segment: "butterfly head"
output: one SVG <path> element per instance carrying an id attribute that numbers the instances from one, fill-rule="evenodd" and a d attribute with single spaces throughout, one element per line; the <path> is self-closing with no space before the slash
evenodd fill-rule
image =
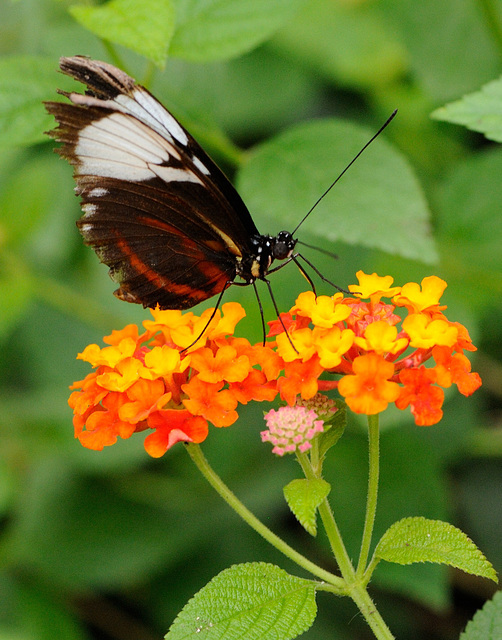
<path id="1" fill-rule="evenodd" d="M 272 257 L 276 260 L 285 260 L 291 257 L 295 248 L 297 241 L 289 231 L 280 231 L 272 240 L 273 245 L 272 248 Z"/>
<path id="2" fill-rule="evenodd" d="M 257 234 L 251 240 L 252 249 L 247 258 L 241 261 L 238 273 L 243 279 L 250 283 L 258 279 L 264 280 L 271 271 L 275 271 L 277 268 L 270 270 L 272 263 L 276 260 L 282 261 L 287 260 L 292 257 L 297 240 L 293 238 L 292 234 L 286 231 L 282 231 L 275 236 Z"/>

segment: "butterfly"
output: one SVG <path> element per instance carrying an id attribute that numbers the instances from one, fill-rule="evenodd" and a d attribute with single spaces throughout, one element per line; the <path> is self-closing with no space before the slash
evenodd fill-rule
<path id="1" fill-rule="evenodd" d="M 151 93 L 117 67 L 82 56 L 60 58 L 61 71 L 87 86 L 85 94 L 60 91 L 70 102 L 45 102 L 46 110 L 55 117 L 59 126 L 48 134 L 64 144 L 57 151 L 73 165 L 76 188 L 84 215 L 76 222 L 86 244 L 91 246 L 119 286 L 114 293 L 119 299 L 161 309 L 187 309 L 218 294 L 217 308 L 226 289 L 232 284 L 253 285 L 261 308 L 255 282 L 260 279 L 267 284 L 279 319 L 280 317 L 267 276 L 289 262 L 295 262 L 315 290 L 312 281 L 300 263 L 300 258 L 327 281 L 309 261 L 295 250 L 298 241 L 291 232 L 283 231 L 274 236 L 260 234 L 244 202 L 227 178 L 188 132 Z M 316 205 L 345 172 L 346 168 L 318 201 Z"/>

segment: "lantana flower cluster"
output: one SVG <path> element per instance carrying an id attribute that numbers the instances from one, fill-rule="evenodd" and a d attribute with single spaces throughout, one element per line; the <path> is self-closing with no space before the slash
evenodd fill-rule
<path id="1" fill-rule="evenodd" d="M 439 304 L 447 283 L 435 276 L 424 278 L 421 285 L 410 283 L 394 288 L 391 276 L 368 275 L 360 271 L 357 275 L 360 284 L 348 286 L 354 297 L 345 297 L 343 293 L 317 297 L 311 292 L 302 293 L 289 313 L 281 315 L 281 321 L 275 321 L 271 332 L 276 335 L 277 353 L 284 362 L 284 372 L 277 383 L 282 398 L 292 405 L 298 394 L 307 399 L 319 391 L 336 388 L 351 410 L 357 413 L 372 415 L 383 412 L 391 402 L 399 409 L 410 408 L 417 425 L 426 426 L 435 424 L 442 419 L 443 389 L 455 384 L 462 395 L 469 396 L 482 384 L 479 375 L 471 372 L 471 363 L 463 352 L 476 350 L 465 327 L 457 322 L 451 322 L 443 313 L 446 307 Z M 320 375 L 325 373 L 338 374 L 337 379 L 321 380 Z"/>
<path id="2" fill-rule="evenodd" d="M 162 456 L 177 441 L 200 443 L 207 437 L 209 422 L 216 427 L 230 426 L 238 419 L 238 407 L 252 401 L 272 401 L 278 395 L 287 406 L 305 405 L 320 392 L 336 388 L 352 412 L 371 415 L 383 412 L 392 402 L 399 409 L 410 408 L 417 425 L 433 425 L 441 419 L 444 390 L 454 384 L 462 394 L 469 396 L 482 384 L 479 375 L 472 372 L 470 363 L 464 352 L 475 350 L 466 328 L 459 323 L 448 320 L 439 301 L 447 283 L 434 276 L 425 278 L 420 285 L 413 282 L 394 288 L 392 278 L 358 272 L 358 284 L 348 287 L 353 295 L 316 296 L 312 291 L 301 293 L 291 310 L 272 322 L 267 344 L 251 345 L 248 340 L 234 336 L 235 325 L 246 314 L 239 304 L 227 303 L 219 310 L 208 309 L 198 316 L 191 312 L 151 310 L 154 319 L 143 321 L 144 332 L 140 334 L 137 326 L 129 325 L 104 339 L 107 346 L 89 345 L 78 357 L 94 366 L 94 371 L 73 385 L 69 403 L 74 412 L 75 435 L 85 447 L 99 450 L 138 431 L 153 430 L 145 439 L 145 449 L 154 457 Z M 302 431 L 309 440 L 323 428 L 309 412 L 309 426 Z M 300 448 L 305 439 L 292 437 L 291 441 Z"/>
<path id="3" fill-rule="evenodd" d="M 102 348 L 92 343 L 77 357 L 88 362 L 96 369 L 83 380 L 75 383 L 69 401 L 74 413 L 75 435 L 85 447 L 98 450 L 115 443 L 117 437 L 128 438 L 134 433 L 150 428 L 154 431 L 145 438 L 145 448 L 152 457 L 159 457 L 178 441 L 201 443 L 208 435 L 208 421 L 217 427 L 227 427 L 238 419 L 237 406 L 252 401 L 273 400 L 277 394 L 276 381 L 279 370 L 279 357 L 261 345 L 253 346 L 245 338 L 237 338 L 232 335 L 236 324 L 245 314 L 240 304 L 228 303 L 215 313 L 213 320 L 207 324 L 213 310 L 209 309 L 199 317 L 190 312 L 151 310 L 154 319 L 142 322 L 145 330 L 140 336 L 137 325 L 129 325 L 103 339 L 109 346 Z M 190 346 L 200 336 L 195 345 Z"/>

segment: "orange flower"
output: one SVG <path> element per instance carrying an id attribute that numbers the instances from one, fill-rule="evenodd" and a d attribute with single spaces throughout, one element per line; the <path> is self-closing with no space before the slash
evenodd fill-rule
<path id="1" fill-rule="evenodd" d="M 441 379 L 441 385 L 447 389 L 453 383 L 457 385 L 459 392 L 468 397 L 481 386 L 481 379 L 478 373 L 471 373 L 471 364 L 467 357 L 461 353 L 451 354 L 450 350 L 444 347 L 438 346 L 433 349 L 433 355 L 437 364 L 436 368 L 438 379 Z"/>
<path id="2" fill-rule="evenodd" d="M 178 442 L 189 442 L 200 443 L 206 439 L 208 431 L 208 423 L 204 418 L 192 416 L 188 411 L 180 410 L 162 410 L 152 414 L 148 425 L 155 430 L 153 434 L 148 435 L 145 440 L 145 450 L 153 457 L 160 457 L 171 447 Z"/>
<path id="3" fill-rule="evenodd" d="M 261 401 L 273 401 L 277 393 L 276 380 L 267 381 L 265 374 L 261 371 L 256 369 L 251 369 L 248 375 L 243 381 L 231 383 L 229 389 L 238 402 L 242 404 L 247 404 L 250 400 Z"/>
<path id="4" fill-rule="evenodd" d="M 470 363 L 462 351 L 475 351 L 467 331 L 460 323 L 450 321 L 443 312 L 447 307 L 439 303 L 447 283 L 435 276 L 424 278 L 421 284 L 409 283 L 395 288 L 391 276 L 366 275 L 361 270 L 357 275 L 359 284 L 348 286 L 356 297 L 344 297 L 340 292 L 330 298 L 323 296 L 316 298 L 312 292 L 302 293 L 288 314 L 282 316 L 287 319 L 288 335 L 273 322 L 277 353 L 285 362 L 282 375 L 277 382 L 281 398 L 292 406 L 300 396 L 304 401 L 320 389 L 337 388 L 351 409 L 358 413 L 376 414 L 384 409 L 394 401 L 400 410 L 409 406 L 418 425 L 433 424 L 441 419 L 444 394 L 441 387 L 448 388 L 453 382 L 465 396 L 472 393 L 482 384 L 479 375 L 470 371 Z M 318 379 L 322 374 L 333 374 L 342 378 Z M 403 319 L 395 307 L 401 307 L 408 312 Z"/>
<path id="5" fill-rule="evenodd" d="M 304 399 L 310 399 L 318 392 L 318 384 L 317 379 L 323 370 L 317 357 L 314 356 L 306 362 L 296 361 L 289 363 L 285 363 L 284 370 L 284 377 L 280 377 L 278 381 L 278 385 L 281 396 L 289 405 L 293 405 L 298 394 Z"/>
<path id="6" fill-rule="evenodd" d="M 210 348 L 201 348 L 192 354 L 191 359 L 191 366 L 198 370 L 198 379 L 207 382 L 216 383 L 226 380 L 229 382 L 240 382 L 247 376 L 250 368 L 249 361 L 246 355 L 237 356 L 237 352 L 235 348 L 231 346 L 221 346 L 214 355 Z"/>
<path id="7" fill-rule="evenodd" d="M 184 405 L 192 415 L 196 415 L 201 416 L 211 422 L 217 427 L 229 426 L 237 420 L 238 415 L 235 409 L 237 407 L 238 401 L 229 390 L 222 390 L 223 382 L 215 383 L 209 383 L 201 380 L 199 376 L 193 376 L 189 383 L 182 386 L 182 390 L 188 397 L 183 400 Z"/>
<path id="8" fill-rule="evenodd" d="M 296 301 L 296 304 L 292 311 L 298 315 L 309 317 L 313 325 L 319 327 L 330 328 L 336 323 L 344 320 L 349 316 L 351 312 L 350 308 L 342 303 L 343 294 L 339 293 L 332 296 L 316 296 L 312 290 L 299 295 Z"/>
<path id="9" fill-rule="evenodd" d="M 418 426 L 429 426 L 439 422 L 443 414 L 441 408 L 444 398 L 444 392 L 439 386 L 433 386 L 436 381 L 436 372 L 432 369 L 426 369 L 424 366 L 419 368 L 401 371 L 399 378 L 404 386 L 401 390 L 399 397 L 396 401 L 396 406 L 400 409 L 405 409 L 409 404 Z"/>
<path id="10" fill-rule="evenodd" d="M 394 365 L 376 353 L 369 354 L 357 357 L 353 363 L 354 375 L 346 375 L 339 381 L 338 390 L 345 399 L 350 409 L 357 413 L 372 415 L 379 413 L 387 408 L 388 404 L 395 401 L 399 397 L 400 389 L 397 383 L 390 381 L 394 373 Z"/>
<path id="11" fill-rule="evenodd" d="M 355 295 L 316 296 L 311 292 L 302 293 L 290 311 L 271 323 L 270 343 L 252 345 L 244 338 L 234 337 L 233 331 L 245 312 L 239 304 L 224 304 L 221 311 L 205 310 L 199 317 L 192 312 L 151 310 L 153 320 L 145 320 L 143 334 L 133 324 L 104 338 L 106 346 L 90 345 L 77 357 L 90 363 L 96 369 L 83 380 L 73 384 L 69 404 L 73 410 L 75 435 L 85 447 L 100 449 L 137 432 L 151 430 L 144 441 L 149 455 L 158 457 L 177 442 L 201 442 L 208 436 L 209 426 L 226 427 L 237 421 L 239 406 L 252 401 L 272 401 L 277 394 L 290 406 L 303 404 L 316 396 L 318 390 L 337 389 L 353 412 L 371 415 L 381 412 L 391 403 L 404 410 L 409 407 L 417 425 L 433 425 L 442 418 L 443 389 L 455 384 L 463 395 L 470 395 L 482 384 L 464 353 L 475 350 L 465 326 L 448 320 L 439 301 L 447 283 L 434 276 L 423 279 L 421 285 L 410 283 L 394 288 L 391 276 L 366 275 L 361 271 L 356 274 L 359 284 L 348 286 Z"/>
<path id="12" fill-rule="evenodd" d="M 178 441 L 201 442 L 208 436 L 208 422 L 218 427 L 230 426 L 238 419 L 237 406 L 253 400 L 273 400 L 277 393 L 276 379 L 283 364 L 279 356 L 261 345 L 254 347 L 246 340 L 228 335 L 245 313 L 240 304 L 223 304 L 223 314 L 218 310 L 208 325 L 213 310 L 207 310 L 199 317 L 190 312 L 150 310 L 154 319 L 143 322 L 146 331 L 140 335 L 137 327 L 130 325 L 104 339 L 109 346 L 101 348 L 92 344 L 78 356 L 98 368 L 82 381 L 75 383 L 69 401 L 74 413 L 75 436 L 88 448 L 99 449 L 115 443 L 118 437 L 125 438 L 147 429 L 154 431 L 146 437 L 145 448 L 150 455 L 158 457 Z"/>

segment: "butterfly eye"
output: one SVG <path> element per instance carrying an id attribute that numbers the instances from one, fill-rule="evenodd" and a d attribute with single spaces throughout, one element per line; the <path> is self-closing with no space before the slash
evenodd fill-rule
<path id="1" fill-rule="evenodd" d="M 279 260 L 284 260 L 290 257 L 296 245 L 296 241 L 293 237 L 291 233 L 286 231 L 282 231 L 276 236 L 273 248 L 273 255 L 274 259 Z"/>

